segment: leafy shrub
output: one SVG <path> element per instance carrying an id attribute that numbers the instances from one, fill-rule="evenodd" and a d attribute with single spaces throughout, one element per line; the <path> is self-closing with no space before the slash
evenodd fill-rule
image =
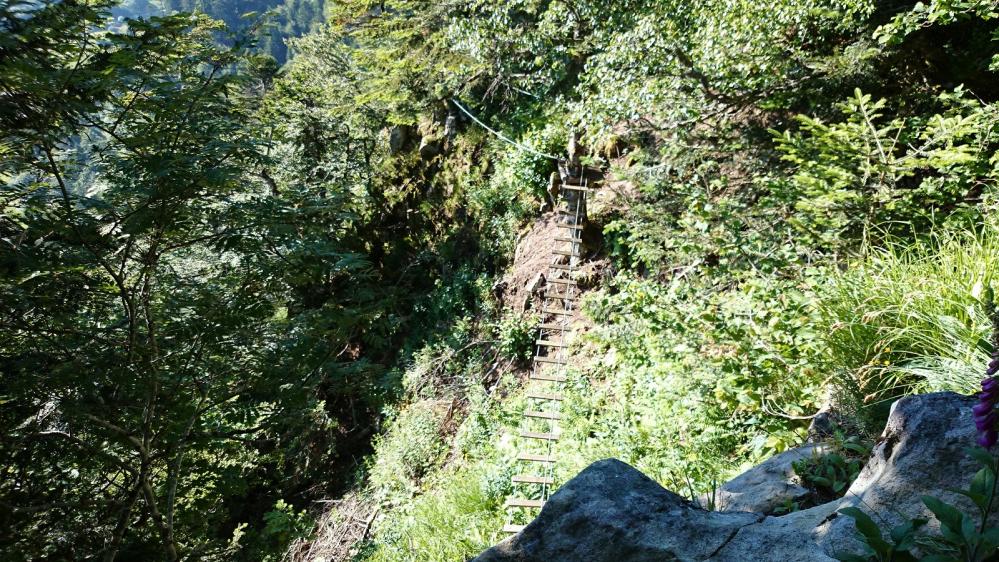
<path id="1" fill-rule="evenodd" d="M 591 400 L 600 399 L 587 419 L 567 424 L 568 430 L 589 433 L 579 436 L 597 455 L 614 456 L 634 464 L 673 489 L 706 490 L 713 482 L 732 475 L 741 465 L 795 445 L 805 428 L 795 417 L 815 410 L 820 389 L 811 346 L 816 337 L 808 325 L 807 295 L 780 285 L 765 286 L 755 282 L 723 292 L 710 292 L 703 285 L 680 280 L 666 286 L 621 275 L 606 289 L 586 299 L 584 309 L 590 317 L 602 319 L 591 336 L 601 351 L 589 374 L 604 381 Z"/>
<path id="2" fill-rule="evenodd" d="M 870 447 L 862 442 L 858 436 L 844 436 L 841 432 L 837 432 L 829 444 L 829 451 L 792 463 L 793 470 L 805 486 L 814 490 L 818 496 L 816 503 L 824 503 L 843 496 L 849 487 L 858 476 L 870 452 Z"/>
<path id="3" fill-rule="evenodd" d="M 968 488 L 954 491 L 970 499 L 979 511 L 974 516 L 967 514 L 935 497 L 923 496 L 922 501 L 939 522 L 940 535 L 921 540 L 916 532 L 928 522 L 924 519 L 913 519 L 893 528 L 890 533 L 891 542 L 885 540 L 882 531 L 869 515 L 857 508 L 847 508 L 839 511 L 855 520 L 859 538 L 867 551 L 862 555 L 842 554 L 837 557 L 847 562 L 864 562 L 893 560 L 903 562 L 918 560 L 938 562 L 980 562 L 991 559 L 999 549 L 999 528 L 989 523 L 990 517 L 994 512 L 997 490 L 996 482 L 999 465 L 994 455 L 985 449 L 978 448 L 968 451 L 983 467 L 973 477 Z M 925 556 L 916 559 L 913 551 L 918 543 Z"/>
<path id="4" fill-rule="evenodd" d="M 387 432 L 375 441 L 375 455 L 369 471 L 369 481 L 374 489 L 394 500 L 418 492 L 421 479 L 437 462 L 446 449 L 441 434 L 441 423 L 445 410 L 435 401 L 421 401 L 403 408 L 391 423 Z"/>
<path id="5" fill-rule="evenodd" d="M 965 205 L 965 199 L 982 182 L 994 177 L 988 138 L 996 126 L 996 119 L 989 107 L 969 99 L 963 89 L 959 89 L 940 95 L 937 100 L 944 111 L 917 119 L 885 118 L 887 102 L 856 90 L 853 97 L 839 105 L 845 120 L 828 124 L 812 117 L 798 116 L 802 131 L 776 133 L 778 148 L 795 169 L 791 179 L 774 184 L 778 195 L 792 201 L 796 214 L 789 221 L 813 247 L 838 250 L 853 244 L 864 235 L 868 227 L 876 225 L 892 230 L 902 228 L 904 234 L 922 231 L 941 217 L 951 216 L 961 209 L 965 215 L 978 213 L 975 207 Z"/>
<path id="6" fill-rule="evenodd" d="M 495 155 L 495 166 L 488 179 L 470 186 L 468 196 L 470 208 L 482 221 L 483 245 L 494 254 L 511 257 L 514 253 L 517 232 L 526 219 L 535 215 L 540 205 L 544 201 L 550 173 L 554 171 L 553 163 L 545 158 L 496 141 L 492 146 L 492 151 Z M 554 152 L 556 146 L 564 144 L 565 133 L 553 124 L 544 128 L 530 131 L 519 139 L 520 142 L 541 152 Z"/>
<path id="7" fill-rule="evenodd" d="M 402 509 L 391 512 L 379 527 L 382 531 L 376 544 L 372 544 L 358 559 L 368 562 L 432 562 L 468 560 L 495 542 L 504 521 L 500 508 L 506 492 L 498 493 L 488 485 L 489 478 L 485 473 L 467 470 L 441 472 L 435 493 L 424 494 Z"/>
<path id="8" fill-rule="evenodd" d="M 502 355 L 521 364 L 525 364 L 533 356 L 535 349 L 535 341 L 537 333 L 537 318 L 532 315 L 523 315 L 509 310 L 495 325 L 495 331 L 497 336 L 499 349 Z"/>
<path id="9" fill-rule="evenodd" d="M 904 393 L 950 390 L 965 393 L 974 392 L 985 368 L 991 348 L 987 338 L 992 325 L 980 301 L 988 288 L 994 287 L 999 271 L 999 231 L 991 223 L 978 232 L 939 233 L 922 244 L 911 245 L 896 239 L 879 248 L 868 248 L 865 258 L 851 268 L 830 278 L 822 305 L 823 313 L 819 331 L 824 334 L 829 364 L 835 376 L 833 380 L 843 397 L 859 407 L 876 406 L 870 413 L 876 421 L 892 399 Z"/>

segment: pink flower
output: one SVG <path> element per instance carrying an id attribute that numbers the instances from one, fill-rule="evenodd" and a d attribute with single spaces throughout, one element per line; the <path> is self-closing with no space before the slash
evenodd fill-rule
<path id="1" fill-rule="evenodd" d="M 997 431 L 997 422 L 999 422 L 999 414 L 996 410 L 997 403 L 999 403 L 999 380 L 996 379 L 996 375 L 999 370 L 999 349 L 993 355 L 986 372 L 986 377 L 982 380 L 978 403 L 973 408 L 974 419 L 978 434 L 977 443 L 983 447 L 990 449 L 999 441 L 999 431 Z"/>

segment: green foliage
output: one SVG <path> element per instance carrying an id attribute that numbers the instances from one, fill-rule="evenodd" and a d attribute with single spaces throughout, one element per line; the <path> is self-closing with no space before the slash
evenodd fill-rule
<path id="1" fill-rule="evenodd" d="M 777 293 L 760 293 L 762 286 L 751 282 L 741 290 L 710 295 L 699 285 L 689 286 L 683 278 L 665 286 L 646 281 L 630 280 L 621 276 L 611 290 L 586 300 L 587 314 L 602 321 L 594 336 L 604 350 L 604 358 L 596 364 L 594 374 L 607 380 L 609 399 L 617 403 L 595 420 L 601 434 L 627 446 L 614 452 L 675 488 L 689 478 L 698 490 L 706 489 L 712 481 L 729 475 L 733 457 L 747 461 L 795 445 L 803 428 L 774 414 L 781 410 L 796 417 L 811 410 L 818 399 L 819 383 L 814 374 L 814 350 L 808 351 L 818 336 L 807 331 L 807 299 L 792 307 L 794 293 L 789 287 L 783 298 Z"/>
<path id="2" fill-rule="evenodd" d="M 970 499 L 979 512 L 972 516 L 932 496 L 923 496 L 922 501 L 938 521 L 940 536 L 928 541 L 916 533 L 927 521 L 923 519 L 916 519 L 906 522 L 891 530 L 891 543 L 885 540 L 879 527 L 865 512 L 853 507 L 842 509 L 840 513 L 854 518 L 859 536 L 866 551 L 865 555 L 845 554 L 839 556 L 840 560 L 855 562 L 898 560 L 924 560 L 936 562 L 979 562 L 991 559 L 999 548 L 999 528 L 990 525 L 990 516 L 994 514 L 997 489 L 997 460 L 988 450 L 977 448 L 968 451 L 983 467 L 973 477 L 968 488 L 954 491 Z M 924 556 L 916 558 L 912 552 L 917 542 Z"/>
<path id="3" fill-rule="evenodd" d="M 258 49 L 274 58 L 280 64 L 284 64 L 294 53 L 288 49 L 287 40 L 304 35 L 320 26 L 325 20 L 326 0 L 141 0 L 137 2 L 133 0 L 117 9 L 130 17 L 144 17 L 157 13 L 193 12 L 206 14 L 211 17 L 224 22 L 229 29 L 238 30 L 248 29 L 253 33 Z M 258 18 L 264 18 L 265 25 L 258 25 Z"/>
<path id="4" fill-rule="evenodd" d="M 848 507 L 839 510 L 839 513 L 853 518 L 859 535 L 863 542 L 867 555 L 859 555 L 846 553 L 838 555 L 838 559 L 847 562 L 889 561 L 906 562 L 920 560 L 911 552 L 916 545 L 916 532 L 928 522 L 924 519 L 916 519 L 905 522 L 889 531 L 891 542 L 886 541 L 880 528 L 869 515 L 857 507 Z"/>
<path id="5" fill-rule="evenodd" d="M 112 2 L 39 3 L 26 0 L 7 0 L 0 8 L 0 19 L 3 23 L 0 43 L 0 84 L 7 99 L 0 110 L 0 130 L 4 131 L 4 144 L 14 148 L 21 139 L 34 135 L 43 135 L 55 140 L 65 133 L 74 121 L 95 110 L 114 92 L 116 73 L 123 70 L 120 62 L 110 58 L 93 56 L 92 48 L 77 38 L 103 21 Z M 120 56 L 127 57 L 130 53 L 126 49 Z"/>
<path id="6" fill-rule="evenodd" d="M 997 262 L 997 231 L 991 221 L 978 232 L 941 232 L 923 243 L 912 245 L 897 239 L 879 248 L 870 248 L 865 258 L 849 269 L 832 277 L 824 297 L 822 322 L 819 329 L 824 335 L 830 365 L 837 369 L 834 381 L 844 394 L 862 405 L 879 406 L 873 413 L 878 415 L 890 399 L 903 393 L 948 390 L 967 393 L 975 391 L 987 363 L 991 345 L 987 343 L 992 324 L 980 305 L 987 289 L 995 285 Z"/>
<path id="7" fill-rule="evenodd" d="M 211 532 L 227 520 L 224 506 L 269 478 L 253 467 L 277 462 L 294 447 L 283 438 L 278 419 L 289 409 L 308 407 L 307 393 L 269 377 L 279 362 L 264 341 L 281 342 L 280 332 L 269 321 L 274 309 L 272 293 L 241 265 L 240 241 L 253 233 L 231 201 L 242 188 L 241 173 L 261 160 L 238 99 L 239 77 L 222 71 L 242 58 L 242 45 L 220 48 L 212 39 L 220 27 L 207 19 L 181 16 L 138 21 L 122 34 L 103 32 L 73 10 L 79 3 L 48 4 L 25 27 L 46 22 L 77 31 L 57 39 L 68 43 L 64 51 L 40 41 L 21 55 L 38 59 L 30 68 L 38 81 L 65 86 L 33 91 L 48 118 L 20 114 L 4 128 L 4 142 L 19 146 L 9 162 L 15 172 L 4 188 L 0 258 L 5 309 L 0 319 L 3 410 L 4 474 L 0 490 L 5 506 L 4 556 L 19 560 L 41 557 L 87 558 L 121 553 L 172 560 L 192 552 L 221 548 L 228 539 Z M 240 438 L 250 433 L 283 447 L 275 454 L 241 445 Z M 20 72 L 4 67 L 5 81 Z"/>
<path id="8" fill-rule="evenodd" d="M 804 485 L 816 491 L 821 499 L 827 501 L 843 496 L 859 474 L 870 453 L 870 447 L 862 442 L 858 436 L 845 436 L 838 431 L 828 445 L 829 449 L 820 454 L 794 462 L 791 466 Z"/>
<path id="9" fill-rule="evenodd" d="M 508 311 L 495 326 L 498 342 L 498 347 L 503 356 L 520 364 L 526 364 L 534 354 L 537 328 L 537 317 L 530 315 L 523 315 Z"/>
<path id="10" fill-rule="evenodd" d="M 446 451 L 442 436 L 442 422 L 447 406 L 430 401 L 412 404 L 403 409 L 391 423 L 389 431 L 376 440 L 374 463 L 369 469 L 369 481 L 372 487 L 382 493 L 392 495 L 412 494 L 418 491 L 421 479 L 430 469 L 438 464 L 441 456 Z"/>
<path id="11" fill-rule="evenodd" d="M 898 11 L 867 0 L 750 2 L 646 0 L 511 1 L 219 0 L 37 2 L 10 0 L 0 6 L 0 297 L 0 557 L 18 559 L 272 559 L 308 526 L 307 501 L 341 492 L 354 472 L 385 510 L 364 555 L 375 560 L 464 560 L 496 539 L 516 447 L 508 438 L 526 405 L 512 371 L 533 352 L 532 320 L 496 309 L 489 289 L 514 252 L 518 234 L 544 200 L 551 161 L 490 137 L 456 109 L 455 98 L 510 138 L 544 153 L 558 153 L 573 129 L 595 149 L 587 161 L 615 156 L 632 184 L 603 231 L 612 276 L 586 300 L 593 329 L 573 347 L 581 366 L 566 390 L 558 481 L 598 458 L 617 455 L 676 490 L 703 491 L 752 461 L 797 444 L 829 381 L 866 406 L 922 389 L 970 389 L 986 361 L 978 296 L 993 284 L 995 159 L 996 9 L 984 1 L 935 1 Z M 803 478 L 838 494 L 856 472 L 858 459 L 841 451 L 802 466 Z M 989 551 L 992 538 L 931 500 L 956 552 Z M 903 557 L 919 524 L 898 528 L 888 540 L 853 512 L 878 557 Z M 107 16 L 148 16 L 179 10 L 198 14 L 109 21 Z M 378 432 L 370 459 L 354 465 Z"/>
<path id="12" fill-rule="evenodd" d="M 957 213 L 964 206 L 965 215 L 976 211 L 964 204 L 981 184 L 995 180 L 995 163 L 988 139 L 997 123 L 990 107 L 967 99 L 960 88 L 954 92 L 942 94 L 938 100 L 944 110 L 926 119 L 898 118 L 883 122 L 886 100 L 875 100 L 857 90 L 854 97 L 841 106 L 846 120 L 838 123 L 826 124 L 819 120 L 799 115 L 801 133 L 777 133 L 778 148 L 796 170 L 789 183 L 777 182 L 778 195 L 793 202 L 795 214 L 789 221 L 810 244 L 820 249 L 838 250 L 845 245 L 855 244 L 872 224 L 891 229 L 903 228 L 921 232 L 934 223 L 937 216 L 959 221 Z"/>
<path id="13" fill-rule="evenodd" d="M 359 71 L 344 54 L 339 40 L 302 41 L 302 54 L 282 78 L 271 61 L 247 54 L 250 39 L 200 15 L 154 17 L 106 30 L 104 3 L 4 3 L 0 83 L 18 102 L 4 105 L 0 211 L 0 283 L 5 307 L 0 317 L 2 467 L 0 553 L 7 559 L 119 557 L 140 558 L 258 559 L 274 554 L 306 525 L 300 505 L 316 495 L 342 487 L 358 450 L 364 450 L 386 400 L 401 394 L 388 368 L 406 360 L 405 351 L 468 317 L 490 285 L 482 270 L 502 259 L 465 235 L 484 221 L 467 215 L 463 191 L 429 190 L 434 174 L 420 180 L 424 163 L 407 154 L 393 159 L 380 134 L 385 113 L 356 104 Z M 407 463 L 433 449 L 438 439 L 406 457 Z"/>
<path id="14" fill-rule="evenodd" d="M 918 1 L 911 10 L 895 15 L 890 22 L 880 27 L 875 31 L 875 35 L 880 42 L 891 45 L 901 44 L 905 38 L 918 30 L 940 25 L 946 25 L 977 18 L 985 20 L 990 20 L 999 17 L 999 12 L 994 2 L 986 0 L 967 0 L 949 1 L 931 0 L 928 4 Z"/>
<path id="15" fill-rule="evenodd" d="M 727 106 L 738 106 L 747 99 L 765 96 L 777 96 L 800 85 L 807 72 L 803 66 L 816 52 L 825 53 L 843 32 L 855 32 L 874 7 L 867 1 L 800 2 L 786 1 L 766 4 L 719 2 L 692 3 L 648 1 L 636 9 L 620 5 L 627 17 L 613 18 L 607 24 L 594 25 L 604 32 L 595 36 L 606 41 L 588 62 L 586 74 L 580 78 L 587 96 L 575 108 L 591 133 L 606 134 L 609 128 L 626 121 L 632 130 L 661 134 L 682 150 L 691 134 L 690 124 L 712 119 Z"/>
<path id="16" fill-rule="evenodd" d="M 384 530 L 379 536 L 377 543 L 361 554 L 360 559 L 370 562 L 410 561 L 415 562 L 435 562 L 445 560 L 466 560 L 476 555 L 496 540 L 497 530 L 503 526 L 503 516 L 500 508 L 506 494 L 484 483 L 486 476 L 481 472 L 460 469 L 443 471 L 438 476 L 439 481 L 433 493 L 424 494 L 403 509 L 393 511 L 381 525 Z"/>
<path id="17" fill-rule="evenodd" d="M 520 150 L 511 150 L 509 146 L 494 143 L 494 150 L 498 153 L 487 182 L 482 185 L 473 185 L 469 187 L 468 197 L 473 210 L 486 221 L 482 226 L 491 250 L 498 255 L 511 255 L 515 252 L 516 237 L 521 225 L 538 211 L 539 201 L 545 201 L 545 191 L 548 186 L 549 176 L 554 170 L 551 160 Z M 539 131 L 527 131 L 519 141 L 526 145 L 545 153 L 558 152 L 554 147 L 565 140 L 562 131 L 552 126 Z"/>
<path id="18" fill-rule="evenodd" d="M 270 552 L 272 560 L 279 560 L 285 546 L 296 538 L 306 536 L 314 524 L 306 511 L 297 512 L 294 507 L 279 499 L 272 510 L 263 515 L 265 526 L 261 534 L 270 543 L 269 547 L 257 546 L 256 552 Z"/>

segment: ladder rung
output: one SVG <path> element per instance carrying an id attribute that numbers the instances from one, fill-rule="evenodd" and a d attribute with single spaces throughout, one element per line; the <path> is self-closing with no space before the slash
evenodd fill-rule
<path id="1" fill-rule="evenodd" d="M 525 394 L 527 398 L 542 400 L 559 401 L 563 401 L 563 396 L 558 394 L 544 393 L 533 391 L 529 391 Z"/>
<path id="2" fill-rule="evenodd" d="M 581 185 L 569 184 L 563 184 L 561 186 L 562 189 L 573 191 L 578 191 L 588 193 L 595 191 L 594 189 L 586 187 Z"/>
<path id="3" fill-rule="evenodd" d="M 557 249 L 552 251 L 552 254 L 556 255 L 565 256 L 576 257 L 580 257 L 580 254 L 572 252 L 573 251 L 557 250 Z"/>
<path id="4" fill-rule="evenodd" d="M 565 365 L 566 361 L 560 359 L 554 358 L 544 357 L 534 356 L 534 361 L 541 363 L 548 363 L 552 364 Z"/>
<path id="5" fill-rule="evenodd" d="M 545 502 L 542 500 L 535 500 L 516 498 L 511 498 L 506 501 L 506 507 L 536 508 L 542 508 Z"/>
<path id="6" fill-rule="evenodd" d="M 566 301 L 575 301 L 579 299 L 576 296 L 562 295 L 550 293 L 544 293 L 544 298 L 556 299 L 560 299 Z"/>
<path id="7" fill-rule="evenodd" d="M 542 346 L 553 347 L 568 347 L 569 344 L 561 342 L 557 342 L 548 340 L 543 340 L 536 340 L 536 345 Z"/>
<path id="8" fill-rule="evenodd" d="M 519 453 L 516 460 L 523 461 L 533 462 L 548 463 L 552 463 L 556 462 L 554 457 L 545 454 L 525 453 Z"/>
<path id="9" fill-rule="evenodd" d="M 525 438 L 549 441 L 557 441 L 559 438 L 559 434 L 555 433 L 543 432 L 536 432 L 524 431 L 520 433 L 520 436 Z"/>
<path id="10" fill-rule="evenodd" d="M 545 314 L 549 314 L 565 316 L 571 316 L 574 312 L 570 310 L 568 311 L 564 310 L 556 310 L 552 309 L 542 308 L 541 312 Z"/>
<path id="11" fill-rule="evenodd" d="M 566 237 L 555 237 L 555 241 L 560 242 L 580 243 L 580 244 L 584 241 L 580 238 Z"/>
<path id="12" fill-rule="evenodd" d="M 569 229 L 574 230 L 582 230 L 585 228 L 581 225 L 580 225 L 558 222 L 560 223 L 556 223 L 557 227 Z"/>
<path id="13" fill-rule="evenodd" d="M 515 534 L 520 532 L 527 526 L 525 525 L 506 524 L 502 529 L 502 532 L 505 533 Z"/>
<path id="14" fill-rule="evenodd" d="M 561 414 L 553 412 L 529 411 L 525 411 L 523 415 L 526 417 L 543 419 L 556 420 L 561 420 Z"/>
<path id="15" fill-rule="evenodd" d="M 538 326 L 540 330 L 552 331 L 559 330 L 563 331 L 568 332 L 572 331 L 572 327 L 568 325 L 552 324 L 545 323 Z"/>
<path id="16" fill-rule="evenodd" d="M 550 485 L 554 484 L 554 479 L 549 477 L 529 475 L 519 475 L 511 477 L 511 481 L 514 483 L 522 483 L 533 484 Z"/>
<path id="17" fill-rule="evenodd" d="M 554 278 L 556 279 L 550 279 L 546 280 L 547 283 L 552 284 L 573 285 L 577 285 L 578 283 L 576 280 L 570 279 Z"/>
<path id="18" fill-rule="evenodd" d="M 566 382 L 566 376 L 562 375 L 553 375 L 537 374 L 531 376 L 530 380 L 542 381 L 547 382 Z"/>
<path id="19" fill-rule="evenodd" d="M 549 264 L 548 268 L 567 271 L 575 271 L 579 268 L 577 266 L 557 264 Z"/>

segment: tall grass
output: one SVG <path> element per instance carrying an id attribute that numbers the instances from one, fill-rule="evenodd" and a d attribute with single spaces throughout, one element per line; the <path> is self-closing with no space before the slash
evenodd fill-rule
<path id="1" fill-rule="evenodd" d="M 893 241 L 868 251 L 860 263 L 832 279 L 822 305 L 832 379 L 840 394 L 864 410 L 871 421 L 881 418 L 891 400 L 903 394 L 945 390 L 968 393 L 976 389 L 988 360 L 990 323 L 984 301 L 990 287 L 994 287 L 999 273 L 999 230 L 994 226 L 987 226 L 978 231 L 961 231 L 932 235 L 927 242 L 915 244 Z"/>
<path id="2" fill-rule="evenodd" d="M 440 480 L 428 493 L 418 496 L 402 509 L 393 510 L 381 525 L 378 539 L 358 558 L 367 562 L 438 562 L 468 560 L 499 540 L 499 531 L 504 522 L 500 506 L 504 498 L 489 481 L 489 474 L 475 470 L 459 469 L 440 473 Z"/>

